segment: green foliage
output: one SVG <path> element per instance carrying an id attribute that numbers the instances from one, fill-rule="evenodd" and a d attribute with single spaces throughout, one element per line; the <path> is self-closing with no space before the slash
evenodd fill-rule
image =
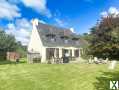
<path id="1" fill-rule="evenodd" d="M 85 51 L 82 53 L 81 54 L 81 58 L 83 58 L 85 60 L 90 60 L 88 59 L 92 56 L 88 54 L 90 53 L 89 52 L 88 47 L 82 49 Z"/>
<path id="2" fill-rule="evenodd" d="M 107 58 L 119 60 L 119 17 L 113 17 L 112 15 L 105 18 L 102 18 L 99 24 L 98 24 L 94 27 L 91 29 L 91 34 L 93 37 L 91 40 L 90 50 L 90 54 L 91 54 L 98 57 L 104 58 L 109 57 Z"/>
<path id="3" fill-rule="evenodd" d="M 6 34 L 3 30 L 0 29 L 0 60 L 5 60 L 6 58 L 6 52 L 9 51 L 14 51 L 16 48 L 16 42 L 14 36 Z"/>
<path id="4" fill-rule="evenodd" d="M 21 57 L 26 57 L 27 53 L 26 55 L 27 51 L 27 49 L 26 51 L 27 47 L 22 45 L 21 42 L 17 42 L 16 48 L 17 46 L 16 51 L 16 52 L 20 53 Z"/>
<path id="5" fill-rule="evenodd" d="M 83 38 L 85 40 L 90 44 L 91 39 L 92 41 L 93 36 L 91 34 L 85 33 L 82 35 L 81 34 L 81 38 Z"/>
<path id="6" fill-rule="evenodd" d="M 1 59 L 5 60 L 6 56 L 6 52 L 11 51 L 15 52 L 13 51 L 15 51 L 21 54 L 22 57 L 25 57 L 26 53 L 26 48 L 24 45 L 23 47 L 21 43 L 16 41 L 15 37 L 9 34 L 6 34 L 5 31 L 4 31 L 0 29 L 0 60 L 3 60 Z"/>
<path id="7" fill-rule="evenodd" d="M 14 36 L 6 34 L 3 30 L 0 30 L 0 50 L 8 51 L 12 51 L 16 49 L 16 41 L 14 37 Z"/>
<path id="8" fill-rule="evenodd" d="M 89 60 L 90 56 L 91 55 L 86 54 L 84 54 L 80 56 L 85 60 Z"/>

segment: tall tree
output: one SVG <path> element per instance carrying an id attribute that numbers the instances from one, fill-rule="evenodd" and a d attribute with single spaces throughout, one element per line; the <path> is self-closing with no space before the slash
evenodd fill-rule
<path id="1" fill-rule="evenodd" d="M 108 15 L 110 16 L 101 19 L 100 23 L 99 23 L 94 27 L 91 29 L 91 34 L 93 38 L 92 37 L 90 48 L 90 53 L 94 55 L 95 56 L 103 58 L 106 58 L 107 57 L 111 59 L 118 59 L 119 61 L 119 19 L 118 15 L 117 17 L 112 16 L 114 15 Z"/>
<path id="2" fill-rule="evenodd" d="M 12 51 L 16 49 L 16 44 L 17 44 L 15 39 L 14 36 L 6 34 L 3 30 L 0 30 L 0 50 L 8 51 Z"/>
<path id="3" fill-rule="evenodd" d="M 16 44 L 17 44 L 15 39 L 14 36 L 6 34 L 5 31 L 4 32 L 1 28 L 0 30 L 0 60 L 4 60 L 6 57 L 6 52 L 9 51 L 14 51 L 16 48 Z"/>
<path id="4" fill-rule="evenodd" d="M 16 47 L 16 52 L 18 52 L 21 56 L 22 57 L 26 57 L 27 49 L 27 47 L 22 45 L 21 42 L 18 41 L 16 46 L 17 48 Z"/>

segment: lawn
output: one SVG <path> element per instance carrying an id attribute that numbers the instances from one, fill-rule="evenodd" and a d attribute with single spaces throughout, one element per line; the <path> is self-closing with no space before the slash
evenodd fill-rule
<path id="1" fill-rule="evenodd" d="M 5 64 L 0 63 L 0 90 L 109 90 L 109 81 L 112 80 L 119 80 L 119 67 L 118 64 L 114 71 L 112 71 L 108 70 L 108 65 L 104 64 L 100 65 L 92 64 L 54 64 L 28 64 L 24 62 L 18 64 L 12 63 L 3 63 Z"/>

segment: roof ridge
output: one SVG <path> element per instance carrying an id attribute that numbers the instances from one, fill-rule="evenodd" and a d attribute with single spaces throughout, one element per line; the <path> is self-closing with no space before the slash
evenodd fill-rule
<path id="1" fill-rule="evenodd" d="M 38 25 L 41 24 L 49 27 L 61 29 L 66 30 L 71 30 L 68 28 L 60 27 L 58 26 L 49 24 L 38 22 Z"/>

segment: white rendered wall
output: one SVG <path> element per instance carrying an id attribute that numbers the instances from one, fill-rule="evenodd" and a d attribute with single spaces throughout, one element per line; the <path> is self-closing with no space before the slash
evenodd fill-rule
<path id="1" fill-rule="evenodd" d="M 46 52 L 44 51 L 46 51 L 44 46 L 43 45 L 43 44 L 39 35 L 38 31 L 36 27 L 38 25 L 38 21 L 33 20 L 35 21 L 31 22 L 33 23 L 33 29 L 31 34 L 30 41 L 28 47 L 28 52 L 36 53 L 40 53 L 42 58 L 41 57 L 41 62 L 45 62 L 46 60 Z"/>

